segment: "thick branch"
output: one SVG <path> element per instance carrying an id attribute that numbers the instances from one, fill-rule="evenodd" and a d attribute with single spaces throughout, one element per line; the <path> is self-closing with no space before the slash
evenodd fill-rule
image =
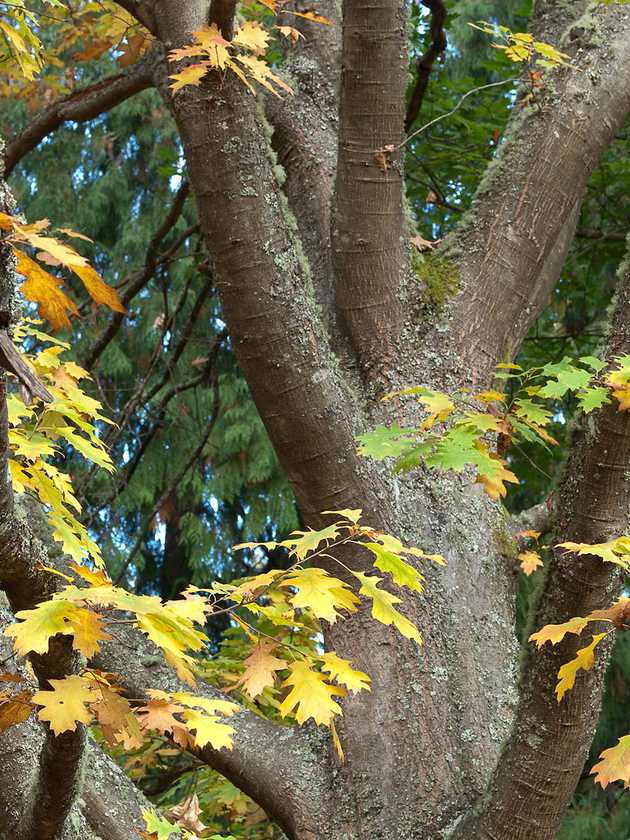
<path id="1" fill-rule="evenodd" d="M 56 130 L 64 121 L 71 120 L 79 122 L 90 120 L 114 107 L 139 92 L 153 86 L 153 71 L 155 60 L 155 51 L 151 53 L 136 64 L 120 73 L 95 83 L 52 104 L 38 114 L 35 118 L 20 134 L 7 144 L 5 156 L 5 173 L 7 177 L 23 157 L 32 150 L 47 136 Z"/>
<path id="2" fill-rule="evenodd" d="M 517 106 L 496 161 L 478 191 L 473 207 L 460 228 L 447 242 L 444 252 L 458 259 L 463 293 L 452 307 L 452 328 L 460 366 L 469 367 L 476 378 L 485 379 L 498 361 L 512 356 L 545 304 L 561 270 L 589 177 L 630 111 L 630 9 L 626 6 L 600 6 L 569 31 L 567 49 L 572 49 L 576 69 L 551 70 L 545 78 L 546 87 L 535 105 Z M 551 29 L 540 36 L 557 44 L 557 29 L 566 26 L 566 6 L 559 4 L 556 16 L 551 15 L 550 4 L 537 4 Z"/>
<path id="3" fill-rule="evenodd" d="M 191 182 L 197 198 L 200 220 L 228 328 L 238 360 L 289 480 L 294 486 L 303 514 L 311 522 L 323 509 L 350 505 L 350 495 L 366 510 L 380 507 L 375 498 L 366 498 L 356 484 L 357 460 L 352 424 L 357 414 L 338 376 L 335 360 L 313 294 L 309 268 L 265 147 L 265 128 L 255 102 L 238 79 L 210 74 L 203 86 L 167 96 L 180 130 Z M 164 39 L 170 39 L 168 19 L 164 19 Z"/>
<path id="4" fill-rule="evenodd" d="M 244 709 L 229 720 L 235 731 L 233 748 L 217 750 L 207 745 L 199 754 L 201 759 L 224 775 L 261 805 L 292 837 L 317 837 L 318 810 L 329 795 L 328 767 L 321 761 L 327 750 L 316 730 L 280 727 Z M 180 682 L 173 670 L 165 665 L 157 649 L 138 630 L 122 625 L 116 634 L 118 640 L 104 645 L 95 663 L 101 669 L 122 674 L 126 692 L 136 698 L 144 697 L 150 687 L 170 692 L 191 690 Z M 222 697 L 221 693 L 207 684 L 201 682 L 194 690 L 198 696 L 213 698 Z"/>
<path id="5" fill-rule="evenodd" d="M 599 645 L 597 666 L 588 674 L 580 674 L 574 687 L 559 704 L 553 694 L 559 667 L 574 657 L 577 649 L 585 646 L 589 639 L 572 637 L 555 647 L 546 646 L 540 653 L 530 651 L 521 679 L 521 695 L 512 735 L 505 746 L 488 795 L 476 818 L 468 823 L 457 837 L 488 840 L 509 835 L 514 840 L 553 840 L 579 778 L 598 717 L 605 664 L 611 645 Z M 589 419 L 577 436 L 558 498 L 555 540 L 595 543 L 604 542 L 626 531 L 630 515 L 630 491 L 627 468 L 630 458 L 630 412 L 619 412 L 615 402 L 600 409 L 594 421 Z M 619 570 L 595 557 L 579 557 L 560 549 L 553 555 L 534 620 L 535 630 L 548 623 L 559 623 L 609 605 L 621 586 Z M 610 356 L 630 353 L 630 265 L 626 264 L 625 275 L 621 277 L 609 349 Z"/>
<path id="6" fill-rule="evenodd" d="M 272 144 L 286 175 L 284 190 L 297 221 L 300 235 L 310 265 L 316 297 L 330 327 L 335 323 L 335 313 L 330 242 L 330 212 L 336 168 L 338 103 L 340 63 L 341 24 L 337 0 L 325 0 L 317 4 L 317 11 L 332 20 L 330 27 L 290 15 L 286 9 L 299 10 L 308 6 L 298 2 L 290 3 L 281 16 L 280 23 L 296 27 L 305 36 L 296 43 L 286 48 L 283 69 L 294 92 L 294 96 L 281 98 L 268 97 L 265 104 L 267 115 L 274 129 Z"/>
<path id="7" fill-rule="evenodd" d="M 422 0 L 424 6 L 430 9 L 431 21 L 429 33 L 430 41 L 429 47 L 419 58 L 416 67 L 416 81 L 408 104 L 405 122 L 405 129 L 409 131 L 420 112 L 432 70 L 436 61 L 445 50 L 447 45 L 447 40 L 444 28 L 447 11 L 443 0 Z"/>
<path id="8" fill-rule="evenodd" d="M 365 368 L 378 368 L 387 365 L 402 322 L 400 288 L 405 262 L 403 191 L 403 152 L 399 147 L 403 138 L 405 114 L 404 95 L 407 78 L 407 24 L 404 4 L 396 0 L 386 0 L 376 6 L 366 0 L 346 0 L 344 6 L 339 138 L 332 233 L 333 255 L 336 272 L 337 302 L 348 328 L 355 349 Z M 392 155 L 385 151 L 386 147 L 397 148 Z"/>

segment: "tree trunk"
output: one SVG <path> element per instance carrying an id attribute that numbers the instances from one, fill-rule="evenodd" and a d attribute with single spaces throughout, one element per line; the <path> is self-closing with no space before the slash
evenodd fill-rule
<path id="1" fill-rule="evenodd" d="M 457 293 L 442 313 L 428 313 L 418 304 L 424 289 L 411 269 L 403 188 L 407 21 L 403 2 L 387 0 L 377 7 L 360 0 L 345 0 L 343 27 L 325 31 L 305 21 L 308 40 L 285 65 L 298 102 L 261 104 L 233 74 L 209 73 L 200 86 L 171 94 L 166 76 L 180 68 L 155 58 L 155 79 L 176 120 L 231 343 L 307 525 L 317 528 L 324 510 L 362 507 L 365 522 L 448 559 L 446 569 L 422 564 L 426 593 L 406 598 L 399 607 L 424 633 L 421 649 L 373 620 L 365 606 L 352 620 L 325 628 L 325 644 L 372 676 L 372 690 L 344 700 L 339 733 L 347 760 L 340 764 L 327 738 L 311 729 L 277 727 L 244 710 L 235 717 L 236 743 L 233 752 L 204 750 L 201 757 L 257 800 L 292 840 L 433 840 L 446 837 L 551 840 L 572 794 L 593 731 L 601 688 L 602 667 L 581 678 L 568 703 L 556 708 L 553 690 L 559 655 L 540 654 L 519 672 L 514 610 L 516 554 L 507 516 L 470 477 L 418 469 L 401 476 L 358 455 L 354 436 L 381 423 L 416 421 L 398 401 L 380 398 L 394 388 L 422 384 L 448 392 L 474 381 L 489 385 L 496 363 L 513 355 L 556 284 L 573 233 L 589 175 L 630 112 L 630 7 L 599 6 L 579 20 L 586 3 L 537 2 L 533 23 L 537 36 L 568 50 L 576 67 L 549 71 L 541 108 L 516 108 L 503 143 L 468 216 L 433 258 Z M 563 507 L 555 525 L 562 537 L 591 542 L 610 538 L 626 526 L 628 491 L 622 470 L 602 465 L 598 451 L 618 445 L 627 462 L 628 423 L 602 410 L 593 433 L 576 440 L 572 462 L 581 464 L 579 477 L 569 471 L 562 489 Z M 579 613 L 611 598 L 617 578 L 590 560 L 566 568 L 566 559 L 553 559 L 538 609 L 540 620 Z M 226 2 L 129 1 L 121 4 L 152 29 L 165 50 L 189 43 L 193 31 L 212 19 L 229 33 L 235 8 Z M 175 684 L 132 633 L 128 640 L 142 655 L 112 643 L 103 654 L 101 666 L 121 674 L 132 697 Z M 1 532 L 3 559 L 24 554 L 24 537 Z M 1 582 L 15 605 L 20 584 L 7 561 Z M 617 316 L 615 352 L 630 352 L 626 323 Z M 628 310 L 628 274 L 620 274 L 619 306 Z M 366 572 L 365 560 L 348 552 L 348 565 Z M 289 170 L 286 187 L 274 151 Z M 563 780 L 550 791 L 542 786 L 553 776 Z M 96 782 L 92 799 L 98 800 L 104 785 Z M 590 517 L 594 505 L 602 514 L 595 525 Z M 510 819 L 515 800 L 518 826 Z M 100 821 L 108 810 L 97 802 Z"/>

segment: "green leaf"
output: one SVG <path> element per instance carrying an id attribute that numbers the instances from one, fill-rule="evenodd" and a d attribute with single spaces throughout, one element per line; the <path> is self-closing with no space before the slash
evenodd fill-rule
<path id="1" fill-rule="evenodd" d="M 419 592 L 423 591 L 423 577 L 415 568 L 405 561 L 398 555 L 388 550 L 383 546 L 377 543 L 365 543 L 364 546 L 373 553 L 375 557 L 374 566 L 381 571 L 391 574 L 394 582 L 400 586 L 405 586 L 415 591 Z"/>
<path id="2" fill-rule="evenodd" d="M 414 446 L 414 442 L 409 439 L 409 435 L 415 434 L 416 430 L 412 428 L 402 428 L 395 422 L 390 428 L 380 424 L 372 431 L 360 435 L 356 438 L 360 445 L 358 449 L 359 454 L 379 460 L 389 457 L 399 457 L 407 452 Z"/>
<path id="3" fill-rule="evenodd" d="M 577 395 L 579 407 L 586 413 L 588 413 L 599 408 L 610 401 L 610 394 L 609 390 L 603 387 L 593 387 L 580 392 Z"/>

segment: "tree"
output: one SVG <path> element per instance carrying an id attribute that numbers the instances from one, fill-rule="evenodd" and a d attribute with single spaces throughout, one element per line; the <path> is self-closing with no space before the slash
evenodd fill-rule
<path id="1" fill-rule="evenodd" d="M 514 625 L 515 577 L 510 545 L 512 528 L 500 507 L 465 473 L 437 473 L 421 466 L 399 475 L 357 453 L 356 437 L 382 424 L 417 422 L 398 401 L 380 399 L 394 390 L 418 384 L 438 392 L 490 387 L 497 363 L 511 361 L 555 289 L 579 220 L 589 177 L 625 123 L 630 107 L 630 13 L 625 5 L 537 1 L 530 24 L 537 40 L 566 51 L 570 66 L 556 67 L 518 89 L 516 106 L 468 211 L 424 261 L 418 273 L 404 191 L 405 127 L 417 116 L 406 109 L 408 33 L 404 5 L 390 0 L 378 7 L 346 0 L 341 24 L 334 3 L 318 8 L 333 25 L 297 17 L 304 39 L 288 50 L 282 68 L 294 96 L 255 98 L 234 72 L 211 72 L 174 93 L 168 80 L 187 65 L 168 62 L 167 52 L 190 46 L 193 32 L 214 23 L 227 42 L 234 36 L 236 7 L 231 2 L 120 1 L 156 41 L 135 65 L 46 107 L 8 147 L 9 166 L 66 120 L 90 119 L 151 85 L 157 88 L 175 120 L 213 277 L 231 344 L 277 456 L 295 495 L 303 524 L 318 529 L 329 522 L 321 511 L 361 508 L 369 523 L 449 558 L 447 567 L 426 570 L 426 595 L 405 597 L 400 609 L 425 635 L 422 650 L 362 610 L 349 622 L 325 625 L 325 645 L 371 675 L 371 690 L 345 698 L 338 732 L 347 760 L 340 764 L 328 739 L 312 727 L 282 729 L 244 709 L 234 717 L 234 749 L 203 748 L 201 757 L 253 797 L 291 838 L 553 838 L 579 778 L 600 708 L 605 652 L 561 704 L 554 697 L 557 672 L 581 645 L 574 639 L 525 658 L 520 675 Z M 28 721 L 18 749 L 12 728 L 2 735 L 7 783 L 0 797 L 7 837 L 21 813 L 27 836 L 70 836 L 131 837 L 141 825 L 142 798 L 79 728 L 57 736 Z M 534 512 L 556 541 L 602 544 L 624 533 L 627 521 L 628 414 L 611 401 L 576 429 L 554 505 Z M 591 555 L 556 550 L 548 563 L 531 624 L 535 629 L 609 606 L 621 587 L 618 569 Z M 0 519 L 1 576 L 13 612 L 33 605 L 50 592 L 50 578 L 39 566 L 52 561 L 34 535 L 42 532 L 36 508 L 16 519 L 6 475 Z M 126 629 L 98 655 L 103 669 L 120 673 L 129 696 L 141 698 L 152 685 L 167 689 L 176 678 L 147 655 L 136 631 Z M 630 276 L 625 262 L 619 270 L 608 357 L 630 354 Z M 72 650 L 60 635 L 34 664 L 40 684 L 72 672 Z M 418 306 L 422 290 L 437 280 L 445 292 L 440 306 Z M 356 571 L 370 571 L 364 555 L 345 545 L 342 561 Z M 3 300 L 11 296 L 14 283 L 10 261 L 4 267 Z M 88 783 L 80 784 L 82 755 L 88 754 Z M 41 756 L 37 773 L 28 757 L 33 751 Z M 425 3 L 438 16 L 441 3 Z"/>

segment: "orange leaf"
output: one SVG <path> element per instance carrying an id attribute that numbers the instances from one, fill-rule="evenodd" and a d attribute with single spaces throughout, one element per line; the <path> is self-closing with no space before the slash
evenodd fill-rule
<path id="1" fill-rule="evenodd" d="M 13 249 L 17 259 L 17 271 L 27 278 L 21 287 L 22 294 L 29 300 L 37 303 L 42 317 L 49 321 L 54 331 L 70 325 L 70 320 L 67 314 L 80 315 L 74 302 L 61 289 L 61 280 L 48 273 L 25 254 L 17 249 Z"/>

